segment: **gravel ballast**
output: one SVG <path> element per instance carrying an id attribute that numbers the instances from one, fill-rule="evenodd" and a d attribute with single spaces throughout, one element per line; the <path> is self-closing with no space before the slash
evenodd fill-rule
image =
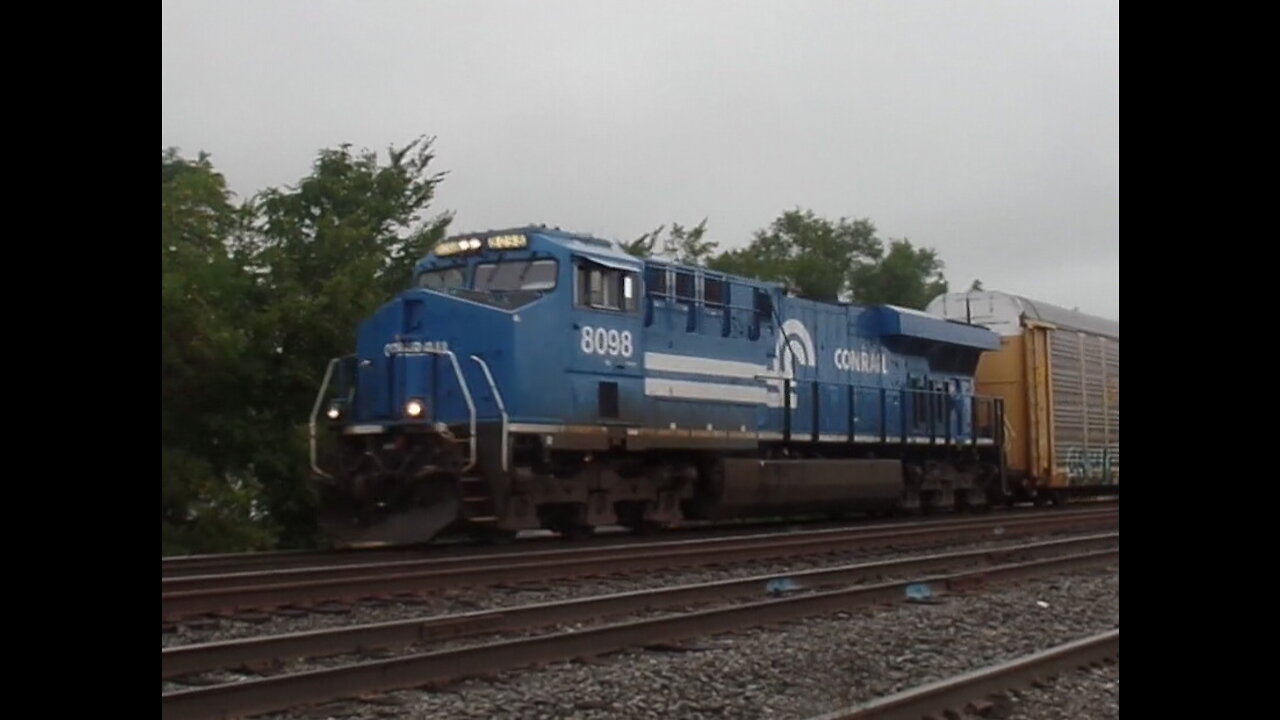
<path id="1" fill-rule="evenodd" d="M 1069 532 L 1008 538 L 996 533 L 989 541 L 937 545 L 933 547 L 884 548 L 829 555 L 727 565 L 655 570 L 614 576 L 522 583 L 510 586 L 443 589 L 437 593 L 423 595 L 411 602 L 380 602 L 373 604 L 356 604 L 340 612 L 299 612 L 292 616 L 265 612 L 259 621 L 251 622 L 225 618 L 178 626 L 161 636 L 162 648 L 191 644 L 279 634 L 358 624 L 427 617 L 581 598 L 592 596 L 764 575 L 783 575 L 803 570 L 930 554 L 995 548 L 1070 537 Z"/>
<path id="2" fill-rule="evenodd" d="M 697 639 L 677 649 L 627 651 L 588 662 L 556 663 L 543 669 L 502 673 L 495 681 L 468 681 L 437 692 L 397 691 L 374 702 L 333 704 L 298 714 L 274 715 L 278 718 L 480 718 L 805 718 L 1112 629 L 1119 626 L 1119 564 L 1109 568 L 1077 571 L 939 598 L 934 602 L 862 610 L 792 623 L 782 627 Z M 1012 718 L 1118 718 L 1118 665 L 1066 675 L 1040 689 L 1028 688 L 1012 695 L 1000 715 Z"/>
<path id="3" fill-rule="evenodd" d="M 1022 688 L 1008 693 L 1004 707 L 1008 712 L 1001 716 L 1006 720 L 1119 720 L 1119 667 L 1116 663 L 1100 667 L 1064 674 L 1039 687 Z"/>

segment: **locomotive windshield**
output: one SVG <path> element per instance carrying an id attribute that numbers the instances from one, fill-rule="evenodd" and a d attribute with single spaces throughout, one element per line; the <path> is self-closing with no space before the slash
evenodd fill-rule
<path id="1" fill-rule="evenodd" d="M 544 259 L 540 260 L 514 260 L 502 262 L 489 262 L 476 265 L 473 280 L 468 282 L 466 265 L 432 270 L 419 274 L 418 287 L 440 291 L 478 303 L 508 309 L 514 309 L 536 301 L 549 291 L 554 290 L 557 284 L 557 264 L 555 260 Z"/>
<path id="2" fill-rule="evenodd" d="M 495 291 L 545 291 L 554 289 L 556 285 L 557 263 L 553 260 L 538 260 L 536 261 L 516 261 L 497 263 L 486 263 L 477 265 L 473 289 L 480 292 Z"/>
<path id="3" fill-rule="evenodd" d="M 464 287 L 466 283 L 465 267 L 454 267 L 425 272 L 419 275 L 419 287 L 435 290 L 458 288 Z"/>

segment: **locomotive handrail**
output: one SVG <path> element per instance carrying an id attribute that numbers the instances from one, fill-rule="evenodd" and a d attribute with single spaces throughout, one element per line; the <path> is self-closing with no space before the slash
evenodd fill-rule
<path id="1" fill-rule="evenodd" d="M 332 480 L 333 476 L 319 468 L 317 456 L 317 440 L 316 436 L 317 418 L 321 404 L 322 404 L 335 367 L 342 358 L 336 357 L 331 359 L 326 370 L 322 384 L 316 398 L 310 418 L 309 425 L 310 460 L 312 470 L 319 475 Z"/>
<path id="2" fill-rule="evenodd" d="M 903 423 L 901 442 L 905 444 L 907 436 L 915 436 L 915 432 L 909 432 L 906 426 L 908 415 L 905 403 L 909 397 L 920 396 L 928 398 L 943 397 L 948 408 L 946 414 L 949 419 L 961 420 L 955 412 L 958 406 L 954 404 L 954 395 L 949 391 L 930 388 L 890 388 L 847 381 L 810 379 L 801 379 L 776 372 L 754 374 L 753 379 L 758 382 L 783 384 L 782 392 L 786 395 L 788 386 L 794 393 L 800 385 L 829 386 L 848 389 L 852 391 L 865 390 L 877 391 L 881 396 L 881 418 L 885 413 L 885 403 L 889 394 L 895 395 L 902 404 L 901 418 Z M 1000 433 L 993 427 L 989 436 L 979 432 L 978 423 L 971 424 L 971 444 L 977 445 L 980 440 L 989 440 L 998 445 L 1007 445 L 1009 439 L 1000 437 Z M 933 402 L 926 404 L 926 423 L 929 428 L 929 444 L 939 444 L 934 415 Z M 976 417 L 978 403 L 999 401 L 999 396 L 971 394 L 966 396 L 973 404 L 973 412 Z M 944 441 L 946 445 L 962 444 L 966 441 L 952 435 L 952 429 L 948 423 Z M 789 411 L 783 417 L 784 426 L 783 437 L 789 440 Z M 788 396 L 782 398 L 784 410 L 793 409 Z M 881 427 L 882 443 L 887 437 L 887 428 Z M 1008 424 L 1001 413 L 1001 420 Z M 853 433 L 853 421 L 849 430 Z"/>
<path id="3" fill-rule="evenodd" d="M 460 472 L 465 473 L 476 465 L 477 460 L 476 441 L 476 409 L 470 393 L 469 388 L 461 370 L 455 354 L 451 351 L 447 350 L 428 349 L 424 348 L 424 351 L 433 354 L 442 354 L 448 356 L 453 367 L 469 411 L 469 457 L 467 463 Z"/>
<path id="4" fill-rule="evenodd" d="M 466 472 L 475 466 L 477 461 L 476 440 L 476 424 L 477 420 L 476 409 L 465 378 L 455 355 L 452 351 L 423 348 L 422 352 L 431 354 L 448 356 L 452 365 L 469 412 L 469 458 L 461 472 Z M 337 357 L 331 359 L 315 401 L 309 422 L 310 461 L 312 470 L 323 477 L 333 480 L 333 476 L 319 468 L 317 458 L 316 425 L 320 407 L 332 378 L 334 368 L 343 358 Z M 495 398 L 503 414 L 504 444 L 506 436 L 506 413 L 494 386 Z M 489 375 L 488 369 L 481 363 L 486 375 Z M 492 377 L 490 381 L 492 387 Z"/>
<path id="5" fill-rule="evenodd" d="M 476 355 L 470 355 L 471 359 L 480 366 L 486 378 L 501 416 L 501 468 L 504 472 L 508 470 L 508 435 L 509 417 L 502 398 L 494 379 L 486 362 Z"/>

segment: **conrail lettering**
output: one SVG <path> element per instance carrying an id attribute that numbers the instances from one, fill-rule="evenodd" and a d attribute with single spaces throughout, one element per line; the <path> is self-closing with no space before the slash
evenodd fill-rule
<path id="1" fill-rule="evenodd" d="M 443 353 L 449 350 L 447 341 L 414 341 L 410 342 L 394 342 L 384 345 L 384 355 L 388 357 L 395 355 L 423 355 Z"/>
<path id="2" fill-rule="evenodd" d="M 872 352 L 847 349 L 842 348 L 835 351 L 834 356 L 834 361 L 836 368 L 844 371 L 888 374 L 887 355 L 882 352 Z"/>

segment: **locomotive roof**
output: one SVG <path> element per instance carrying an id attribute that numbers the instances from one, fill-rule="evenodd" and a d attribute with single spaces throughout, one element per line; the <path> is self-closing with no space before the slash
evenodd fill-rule
<path id="1" fill-rule="evenodd" d="M 582 251 L 606 258 L 640 263 L 644 260 L 626 253 L 616 241 L 596 237 L 588 234 L 571 232 L 543 225 L 528 225 L 519 227 L 453 234 L 448 237 L 449 240 L 467 238 L 487 238 L 494 235 L 523 234 L 527 235 L 536 234 L 553 237 L 557 240 L 564 241 Z"/>
<path id="2" fill-rule="evenodd" d="M 453 234 L 446 239 L 477 238 L 486 238 L 494 235 L 517 234 L 538 234 L 554 238 L 558 241 L 564 242 L 590 257 L 640 264 L 644 263 L 655 264 L 704 272 L 763 288 L 783 288 L 779 283 L 727 273 L 708 268 L 690 265 L 659 257 L 642 258 L 627 253 L 617 241 L 596 237 L 588 234 L 566 231 L 559 228 L 542 225 L 528 225 L 512 228 Z"/>

